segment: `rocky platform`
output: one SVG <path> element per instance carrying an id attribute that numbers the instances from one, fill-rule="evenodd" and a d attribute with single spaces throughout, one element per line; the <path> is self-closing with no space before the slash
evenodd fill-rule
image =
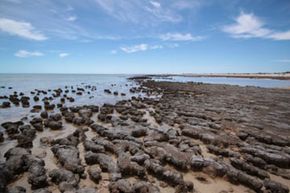
<path id="1" fill-rule="evenodd" d="M 2 123 L 4 132 L 0 134 L 0 143 L 10 144 L 10 148 L 2 155 L 5 161 L 0 164 L 0 192 L 23 193 L 27 192 L 40 193 L 65 192 L 86 193 L 102 192 L 123 193 L 156 193 L 160 192 L 173 193 L 199 192 L 214 193 L 239 192 L 285 193 L 289 192 L 290 180 L 290 90 L 201 84 L 145 81 L 143 78 L 138 80 L 141 87 L 131 89 L 131 92 L 140 93 L 147 97 L 133 97 L 129 100 L 122 100 L 113 105 L 105 104 L 100 107 L 94 105 L 76 106 L 66 106 L 65 100 L 52 108 L 51 103 L 44 103 L 44 107 L 32 107 L 38 112 L 37 116 L 13 122 Z M 63 97 L 63 92 L 56 89 L 53 98 Z M 30 99 L 25 98 L 19 101 L 27 106 Z M 15 96 L 10 99 L 13 104 L 18 101 Z M 77 89 L 81 93 L 86 90 Z M 0 146 L 2 152 L 4 146 Z M 109 93 L 107 89 L 103 92 Z"/>

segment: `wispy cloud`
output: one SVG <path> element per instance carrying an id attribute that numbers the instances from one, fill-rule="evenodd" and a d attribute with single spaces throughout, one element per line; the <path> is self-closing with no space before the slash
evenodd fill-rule
<path id="1" fill-rule="evenodd" d="M 64 58 L 70 55 L 69 53 L 60 53 L 59 56 L 60 58 Z"/>
<path id="2" fill-rule="evenodd" d="M 39 41 L 46 40 L 47 38 L 45 35 L 35 29 L 30 23 L 26 22 L 17 21 L 10 19 L 4 18 L 0 18 L 0 30 L 4 32 L 24 38 Z"/>
<path id="3" fill-rule="evenodd" d="M 162 34 L 160 37 L 161 40 L 166 41 L 200 41 L 204 39 L 206 38 L 202 36 L 193 36 L 192 34 L 188 33 L 183 33 L 185 34 L 179 33 L 165 33 L 167 34 Z"/>
<path id="4" fill-rule="evenodd" d="M 26 58 L 29 57 L 39 56 L 43 56 L 44 54 L 42 52 L 34 51 L 20 50 L 14 54 L 16 57 Z"/>
<path id="5" fill-rule="evenodd" d="M 104 34 L 98 33 L 100 31 L 96 30 L 95 15 L 97 7 L 95 2 L 92 0 L 86 0 L 84 4 L 76 0 L 64 1 L 29 1 L 29 3 L 19 0 L 19 3 L 13 3 L 6 1 L 0 2 L 0 18 L 7 18 L 13 21 L 13 26 L 17 25 L 23 27 L 27 32 L 25 32 L 24 36 L 31 39 L 42 40 L 49 38 L 50 39 L 56 38 L 61 39 L 81 41 L 84 40 L 99 40 L 103 38 L 105 39 L 109 36 L 114 36 L 108 33 Z M 82 13 L 82 11 L 86 11 L 90 16 L 86 18 L 89 24 L 81 22 L 73 22 L 79 19 L 76 14 L 76 10 Z M 9 29 L 14 35 L 20 34 Z M 5 23 L 3 28 L 8 31 Z M 33 33 L 34 36 L 32 36 L 29 32 Z M 0 32 L 3 31 L 1 28 Z"/>
<path id="6" fill-rule="evenodd" d="M 152 5 L 156 8 L 160 8 L 161 6 L 161 4 L 159 2 L 155 1 L 150 1 L 151 5 Z"/>
<path id="7" fill-rule="evenodd" d="M 120 51 L 121 50 L 126 53 L 132 53 L 144 51 L 157 49 L 161 49 L 164 47 L 161 45 L 152 45 L 144 44 L 145 43 L 131 46 L 126 46 L 120 47 Z"/>
<path id="8" fill-rule="evenodd" d="M 194 2 L 200 1 L 198 0 L 187 2 L 189 1 L 181 0 L 179 4 L 176 0 L 153 0 L 149 1 L 127 0 L 121 0 L 117 1 L 107 0 L 96 0 L 99 7 L 109 15 L 114 18 L 121 21 L 126 22 L 130 22 L 135 23 L 141 25 L 152 25 L 157 24 L 161 22 L 167 22 L 174 23 L 183 21 L 183 16 L 180 11 L 185 8 L 191 9 L 195 9 L 199 6 Z M 177 5 L 180 8 L 176 9 Z"/>
<path id="9" fill-rule="evenodd" d="M 70 16 L 66 19 L 69 21 L 73 21 L 77 20 L 77 16 Z"/>
<path id="10" fill-rule="evenodd" d="M 235 23 L 222 27 L 222 30 L 227 33 L 229 33 L 232 37 L 237 38 L 263 38 L 277 40 L 290 40 L 290 30 L 285 32 L 280 32 L 264 27 L 265 23 L 259 18 L 253 14 L 251 13 L 247 13 L 241 12 L 239 16 L 235 19 Z"/>
<path id="11" fill-rule="evenodd" d="M 285 32 L 278 32 L 272 33 L 269 37 L 275 40 L 290 40 L 290 30 L 289 30 Z"/>
<path id="12" fill-rule="evenodd" d="M 290 59 L 278 59 L 280 60 L 276 60 L 273 62 L 284 63 L 290 63 Z"/>

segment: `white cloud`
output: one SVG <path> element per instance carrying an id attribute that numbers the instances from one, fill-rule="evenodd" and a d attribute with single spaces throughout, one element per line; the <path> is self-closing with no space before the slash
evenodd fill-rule
<path id="1" fill-rule="evenodd" d="M 161 4 L 159 2 L 155 1 L 150 1 L 151 5 L 155 7 L 156 8 L 160 8 L 161 6 Z"/>
<path id="2" fill-rule="evenodd" d="M 266 28 L 264 22 L 253 14 L 249 14 L 242 12 L 241 13 L 236 19 L 235 17 L 235 23 L 230 25 L 227 25 L 222 28 L 223 31 L 230 34 L 232 37 L 237 38 L 263 38 L 277 40 L 290 40 L 290 31 L 282 32 L 278 32 L 274 30 Z"/>
<path id="3" fill-rule="evenodd" d="M 77 20 L 77 16 L 70 16 L 66 19 L 69 21 L 73 21 Z"/>
<path id="4" fill-rule="evenodd" d="M 26 58 L 27 57 L 39 56 L 43 56 L 44 54 L 40 52 L 36 51 L 34 51 L 20 50 L 14 54 L 16 57 Z"/>
<path id="5" fill-rule="evenodd" d="M 141 44 L 137 44 L 139 45 L 128 46 L 120 47 L 121 50 L 126 53 L 133 53 L 143 51 L 158 49 L 162 49 L 164 47 L 161 45 L 155 45 Z"/>
<path id="6" fill-rule="evenodd" d="M 140 44 L 138 45 L 131 46 L 125 47 L 121 47 L 120 49 L 125 52 L 128 53 L 132 53 L 142 51 L 146 51 L 148 49 L 148 45 L 146 44 Z"/>
<path id="7" fill-rule="evenodd" d="M 164 41 L 200 41 L 204 39 L 204 37 L 202 36 L 193 36 L 192 34 L 188 33 L 183 34 L 181 33 L 168 33 L 160 35 L 160 39 Z"/>
<path id="8" fill-rule="evenodd" d="M 66 57 L 70 55 L 69 53 L 61 53 L 60 52 L 59 57 L 62 58 Z"/>
<path id="9" fill-rule="evenodd" d="M 290 40 L 290 29 L 289 31 L 283 32 L 276 32 L 270 35 L 269 37 L 275 40 Z"/>
<path id="10" fill-rule="evenodd" d="M 47 38 L 45 35 L 40 32 L 35 30 L 35 29 L 30 23 L 26 22 L 15 21 L 15 20 L 4 18 L 0 18 L 0 30 L 4 32 L 24 38 L 39 41 L 46 40 Z"/>

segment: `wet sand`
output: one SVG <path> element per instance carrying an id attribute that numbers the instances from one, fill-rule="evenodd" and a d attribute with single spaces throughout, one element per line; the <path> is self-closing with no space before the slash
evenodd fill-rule
<path id="1" fill-rule="evenodd" d="M 0 171 L 0 192 L 16 191 L 18 185 L 25 188 L 27 192 L 43 191 L 50 192 L 142 192 L 182 193 L 189 192 L 207 193 L 244 192 L 289 192 L 290 184 L 290 94 L 288 90 L 282 89 L 268 89 L 222 85 L 146 81 L 138 78 L 139 87 L 130 91 L 143 97 L 133 97 L 129 100 L 122 100 L 114 104 L 105 104 L 99 107 L 91 105 L 66 108 L 66 101 L 63 105 L 47 111 L 48 116 L 41 116 L 40 112 L 22 120 L 22 124 L 12 122 L 2 125 L 4 132 L 4 142 L 0 143 L 1 160 Z M 60 96 L 55 97 L 62 97 L 64 93 L 60 92 Z M 10 149 L 9 153 L 3 156 Z"/>

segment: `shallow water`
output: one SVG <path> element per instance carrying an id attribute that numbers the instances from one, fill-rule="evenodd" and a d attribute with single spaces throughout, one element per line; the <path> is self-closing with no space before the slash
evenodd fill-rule
<path id="1" fill-rule="evenodd" d="M 290 80 L 285 80 L 267 79 L 247 78 L 237 78 L 217 77 L 198 77 L 178 76 L 168 76 L 170 77 L 161 78 L 163 77 L 154 78 L 154 80 L 162 81 L 183 82 L 199 82 L 213 84 L 227 84 L 231 85 L 248 86 L 253 86 L 267 88 L 290 88 Z"/>
<path id="2" fill-rule="evenodd" d="M 109 103 L 113 104 L 120 100 L 128 99 L 135 94 L 129 92 L 130 87 L 136 86 L 135 82 L 126 80 L 130 75 L 90 75 L 68 74 L 0 74 L 0 96 L 13 94 L 14 91 L 23 92 L 27 96 L 31 97 L 30 92 L 36 89 L 45 90 L 51 89 L 51 90 L 60 88 L 64 90 L 67 85 L 70 91 L 67 95 L 72 96 L 76 101 L 72 103 L 66 101 L 65 106 L 86 105 L 101 105 L 105 103 Z M 1 109 L 0 107 L 0 123 L 7 121 L 16 121 L 23 117 L 28 115 L 33 105 L 40 104 L 44 104 L 41 100 L 43 96 L 51 96 L 52 92 L 45 95 L 40 95 L 40 101 L 34 102 L 32 98 L 30 100 L 30 108 L 22 108 L 22 106 L 16 106 L 12 105 L 11 108 Z M 75 90 L 78 86 L 83 88 L 87 85 L 96 86 L 96 90 L 84 93 L 83 95 L 79 96 L 71 92 L 71 85 Z M 104 93 L 104 89 L 109 89 L 113 92 L 118 90 L 119 96 Z M 52 103 L 58 103 L 61 97 L 57 97 Z M 9 101 L 6 99 L 0 99 L 0 104 L 4 101 Z M 121 96 L 120 93 L 125 93 L 127 96 Z M 9 87 L 13 87 L 10 90 Z"/>

